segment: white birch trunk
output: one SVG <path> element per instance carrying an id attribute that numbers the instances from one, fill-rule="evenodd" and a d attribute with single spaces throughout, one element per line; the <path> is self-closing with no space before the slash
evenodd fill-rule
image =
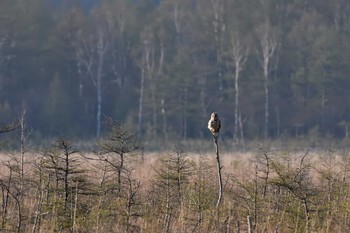
<path id="1" fill-rule="evenodd" d="M 106 46 L 104 41 L 103 40 L 103 32 L 99 30 L 98 39 L 98 45 L 97 50 L 98 62 L 97 67 L 96 82 L 97 102 L 96 123 L 96 137 L 98 138 L 100 137 L 101 129 L 101 123 L 102 103 L 102 81 L 103 75 L 102 71 L 104 59 L 104 57 L 106 50 Z"/>
<path id="2" fill-rule="evenodd" d="M 265 112 L 264 129 L 264 138 L 267 138 L 268 136 L 269 115 L 269 95 L 268 78 L 268 68 L 269 58 L 267 57 L 265 58 L 264 56 L 264 63 L 266 63 L 264 66 L 264 83 L 265 101 Z"/>
<path id="3" fill-rule="evenodd" d="M 138 121 L 138 137 L 140 138 L 142 135 L 142 130 L 143 112 L 144 94 L 144 87 L 145 71 L 144 64 L 145 60 L 144 56 L 143 56 L 141 64 L 141 73 L 140 90 L 139 104 Z"/>
<path id="4" fill-rule="evenodd" d="M 261 53 L 261 58 L 258 58 L 263 69 L 264 88 L 265 96 L 265 101 L 264 105 L 265 109 L 264 120 L 264 133 L 263 131 L 264 138 L 268 138 L 269 118 L 269 78 L 270 68 L 271 58 L 273 57 L 278 41 L 276 32 L 273 29 L 268 21 L 267 21 L 259 27 L 257 31 L 258 37 L 260 43 Z"/>
<path id="5" fill-rule="evenodd" d="M 107 50 L 111 42 L 107 37 L 107 32 L 100 28 L 95 34 L 88 34 L 82 36 L 81 41 L 77 50 L 77 59 L 79 64 L 84 66 L 88 75 L 89 76 L 94 87 L 96 92 L 96 138 L 100 137 L 101 129 L 102 102 L 103 90 L 102 86 L 104 73 L 103 75 L 104 58 L 107 52 Z"/>
<path id="6" fill-rule="evenodd" d="M 157 132 L 158 114 L 157 116 L 158 105 L 160 104 L 162 108 L 163 124 L 163 132 L 166 127 L 166 120 L 164 98 L 163 96 L 159 96 L 157 89 L 158 88 L 157 83 L 163 72 L 163 68 L 165 55 L 165 51 L 163 39 L 164 33 L 163 31 L 160 31 L 159 38 L 160 39 L 158 52 L 158 46 L 157 42 L 154 37 L 153 31 L 149 28 L 145 28 L 141 35 L 142 39 L 142 51 L 143 55 L 141 67 L 141 75 L 142 75 L 141 79 L 139 111 L 139 136 L 142 129 L 142 113 L 143 107 L 145 88 L 149 85 L 150 100 L 150 104 L 152 112 L 151 122 L 152 122 L 151 136 L 155 137 Z M 149 81 L 148 85 L 144 84 Z M 160 98 L 162 100 L 158 102 Z M 163 99 L 163 103 L 161 102 Z"/>
<path id="7" fill-rule="evenodd" d="M 247 60 L 248 54 L 248 47 L 242 44 L 240 38 L 239 40 L 239 35 L 235 34 L 236 35 L 232 35 L 231 46 L 232 44 L 232 56 L 234 64 L 235 71 L 234 76 L 235 96 L 234 117 L 235 118 L 234 123 L 234 141 L 237 142 L 238 138 L 238 133 L 240 125 L 241 127 L 240 120 L 240 116 L 239 95 L 239 79 L 240 73 L 242 70 Z M 242 128 L 241 131 L 242 133 Z"/>
<path id="8" fill-rule="evenodd" d="M 157 124 L 157 113 L 156 108 L 157 110 L 156 99 L 156 82 L 154 72 L 155 65 L 154 58 L 154 49 L 152 45 L 150 44 L 146 44 L 145 47 L 145 64 L 147 72 L 147 76 L 150 81 L 151 102 L 152 110 L 152 123 L 153 125 L 152 130 L 152 134 L 153 138 L 156 134 Z"/>
<path id="9" fill-rule="evenodd" d="M 163 122 L 163 135 L 165 140 L 167 141 L 168 138 L 167 133 L 167 119 L 165 106 L 165 102 L 164 93 L 161 93 L 162 97 L 161 98 L 161 110 Z M 160 38 L 160 51 L 159 64 L 157 73 L 158 77 L 161 77 L 163 70 L 164 59 L 165 53 L 164 45 L 161 35 Z"/>

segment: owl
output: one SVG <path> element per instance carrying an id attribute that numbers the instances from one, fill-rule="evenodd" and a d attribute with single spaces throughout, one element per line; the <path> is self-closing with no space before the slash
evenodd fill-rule
<path id="1" fill-rule="evenodd" d="M 221 126 L 221 122 L 218 117 L 218 114 L 215 112 L 214 111 L 211 115 L 210 119 L 208 123 L 208 128 L 211 132 L 213 135 L 215 139 L 217 139 Z"/>

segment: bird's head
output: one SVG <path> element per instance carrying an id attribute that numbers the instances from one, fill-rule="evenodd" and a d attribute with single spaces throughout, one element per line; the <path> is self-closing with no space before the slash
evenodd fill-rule
<path id="1" fill-rule="evenodd" d="M 217 120 L 218 120 L 218 114 L 215 112 L 214 111 L 211 115 L 211 118 Z"/>

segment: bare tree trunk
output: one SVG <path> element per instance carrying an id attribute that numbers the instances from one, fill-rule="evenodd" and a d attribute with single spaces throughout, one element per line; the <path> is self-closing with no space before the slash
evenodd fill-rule
<path id="1" fill-rule="evenodd" d="M 163 73 L 163 68 L 165 53 L 163 38 L 163 31 L 161 31 L 159 36 L 160 38 L 160 52 L 158 69 L 157 74 L 158 77 L 161 77 Z M 161 109 L 163 125 L 163 135 L 166 142 L 168 138 L 167 131 L 167 117 L 165 107 L 165 102 L 164 95 L 165 94 L 161 93 Z"/>
<path id="2" fill-rule="evenodd" d="M 102 28 L 96 28 L 97 32 L 88 32 L 87 34 L 83 34 L 80 39 L 80 42 L 77 49 L 77 57 L 78 63 L 84 66 L 87 74 L 90 78 L 96 92 L 96 137 L 100 137 L 101 129 L 102 100 L 103 88 L 102 90 L 103 80 L 104 58 L 111 43 L 111 39 L 106 35 L 110 32 Z"/>
<path id="3" fill-rule="evenodd" d="M 104 61 L 104 57 L 106 50 L 106 45 L 104 44 L 103 37 L 104 36 L 102 31 L 99 31 L 98 36 L 97 54 L 98 58 L 97 70 L 96 79 L 97 102 L 96 123 L 96 137 L 98 138 L 100 137 L 101 129 L 101 122 L 102 102 L 102 76 L 103 78 L 102 70 Z"/>
<path id="4" fill-rule="evenodd" d="M 186 142 L 187 138 L 187 112 L 188 96 L 188 91 L 187 86 L 184 90 L 184 94 L 183 109 L 183 138 Z"/>
<path id="5" fill-rule="evenodd" d="M 237 142 L 238 136 L 238 125 L 239 105 L 239 87 L 238 83 L 239 75 L 239 63 L 238 65 L 236 61 L 235 79 L 235 106 L 234 115 L 235 119 L 234 124 L 234 141 Z"/>
<path id="6" fill-rule="evenodd" d="M 175 2 L 174 11 L 173 19 L 176 32 L 176 39 L 177 47 L 180 47 L 180 38 L 181 26 L 182 26 L 179 18 L 179 10 L 180 12 L 180 13 L 182 12 L 180 8 L 180 10 L 179 9 L 178 3 L 177 5 Z"/>
<path id="7" fill-rule="evenodd" d="M 23 199 L 24 193 L 23 193 L 25 189 L 24 186 L 25 185 L 24 178 L 24 164 L 25 146 L 25 117 L 26 111 L 23 109 L 20 119 L 20 161 L 20 177 L 19 198 L 20 205 L 22 205 L 24 200 Z"/>
<path id="8" fill-rule="evenodd" d="M 157 74 L 160 75 L 163 73 L 163 69 L 164 59 L 165 53 L 164 44 L 162 39 L 161 37 L 160 46 L 160 52 L 159 63 L 158 70 Z"/>
<path id="9" fill-rule="evenodd" d="M 152 135 L 154 138 L 157 134 L 157 111 L 156 94 L 156 81 L 152 79 L 156 78 L 153 75 L 151 78 L 151 93 L 152 111 L 152 120 L 153 124 L 152 131 Z"/>
<path id="10" fill-rule="evenodd" d="M 154 49 L 153 47 L 150 47 L 146 48 L 146 64 L 148 77 L 150 81 L 151 102 L 152 110 L 152 125 L 153 123 L 152 131 L 152 135 L 154 138 L 156 134 L 157 124 L 157 115 L 156 92 L 156 82 L 154 72 L 155 65 L 154 58 Z"/>
<path id="11" fill-rule="evenodd" d="M 23 186 L 24 170 L 24 162 L 25 144 L 25 123 L 24 125 L 26 111 L 24 109 L 20 118 L 20 128 L 21 132 L 20 139 L 20 145 L 21 163 L 21 175 L 20 173 L 21 179 L 22 180 L 21 183 L 22 183 L 21 186 Z"/>
<path id="12" fill-rule="evenodd" d="M 101 121 L 102 103 L 102 94 L 101 85 L 101 81 L 102 80 L 98 79 L 97 84 L 97 104 L 96 121 L 96 137 L 98 138 L 100 137 L 101 129 Z"/>
<path id="13" fill-rule="evenodd" d="M 203 116 L 207 116 L 207 111 L 206 94 L 207 94 L 205 90 L 206 82 L 206 78 L 203 73 L 199 79 L 200 91 L 200 99 L 202 111 Z"/>
<path id="14" fill-rule="evenodd" d="M 141 138 L 142 134 L 142 130 L 143 112 L 144 94 L 144 89 L 145 71 L 145 59 L 143 55 L 141 65 L 141 73 L 140 90 L 139 104 L 138 119 L 138 137 Z"/>
<path id="15" fill-rule="evenodd" d="M 263 69 L 264 88 L 265 96 L 265 104 L 264 102 L 265 107 L 264 132 L 263 131 L 264 138 L 268 138 L 269 118 L 269 79 L 270 67 L 271 59 L 273 56 L 278 42 L 277 33 L 273 29 L 269 22 L 265 21 L 257 30 L 257 35 L 259 39 L 261 51 L 261 58 L 258 58 Z"/>
<path id="16" fill-rule="evenodd" d="M 152 112 L 152 129 L 151 133 L 152 137 L 155 137 L 156 133 L 157 125 L 157 117 L 156 90 L 156 82 L 154 73 L 155 67 L 154 55 L 153 39 L 150 31 L 146 31 L 143 40 L 143 44 L 145 63 L 145 72 L 146 76 L 149 80 L 150 84 L 151 104 Z"/>
<path id="17" fill-rule="evenodd" d="M 162 103 L 163 130 L 163 133 L 166 128 L 164 128 L 166 120 L 165 108 L 164 107 L 164 102 L 158 102 L 159 99 L 164 100 L 163 92 L 158 92 L 158 80 L 162 77 L 165 55 L 164 39 L 165 33 L 161 28 L 158 34 L 159 44 L 155 37 L 154 32 L 150 28 L 146 27 L 141 35 L 143 56 L 142 61 L 141 67 L 142 71 L 141 83 L 142 99 L 143 97 L 145 84 L 142 84 L 147 80 L 149 81 L 149 85 L 150 99 L 150 104 L 152 113 L 151 116 L 152 127 L 150 132 L 152 137 L 155 137 L 157 132 L 158 126 L 158 105 Z"/>
<path id="18" fill-rule="evenodd" d="M 239 119 L 240 133 L 240 137 L 241 143 L 244 143 L 244 136 L 243 125 L 241 117 L 241 112 L 239 115 Z"/>
<path id="19" fill-rule="evenodd" d="M 163 133 L 165 141 L 169 140 L 168 139 L 167 130 L 167 121 L 166 114 L 165 105 L 165 101 L 163 97 L 161 100 L 161 111 L 163 118 Z"/>
<path id="20" fill-rule="evenodd" d="M 268 79 L 266 75 L 264 79 L 264 84 L 265 100 L 265 112 L 264 129 L 264 138 L 266 139 L 268 136 L 269 120 L 269 96 Z"/>
<path id="21" fill-rule="evenodd" d="M 242 44 L 238 34 L 234 33 L 231 37 L 232 55 L 235 71 L 234 77 L 235 95 L 234 118 L 235 116 L 234 127 L 234 141 L 237 142 L 238 138 L 238 132 L 239 126 L 242 124 L 239 124 L 240 119 L 239 94 L 239 76 L 247 60 L 248 54 L 248 48 Z"/>
<path id="22" fill-rule="evenodd" d="M 279 106 L 277 106 L 275 107 L 276 119 L 277 128 L 276 131 L 276 136 L 279 137 L 281 133 L 280 130 L 280 113 Z"/>

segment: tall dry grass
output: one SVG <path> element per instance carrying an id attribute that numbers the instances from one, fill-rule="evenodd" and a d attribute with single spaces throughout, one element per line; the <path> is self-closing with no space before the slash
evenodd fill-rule
<path id="1" fill-rule="evenodd" d="M 0 224 L 3 232 L 16 232 L 19 228 L 18 224 L 19 214 L 15 199 L 18 198 L 21 206 L 21 232 L 239 232 L 246 232 L 248 228 L 247 217 L 251 216 L 253 232 L 347 232 L 350 228 L 350 208 L 348 204 L 350 199 L 350 158 L 347 152 L 327 151 L 307 151 L 291 152 L 279 150 L 269 151 L 260 148 L 253 152 L 221 153 L 224 186 L 223 203 L 218 211 L 215 207 L 217 184 L 215 155 L 211 153 L 182 153 L 185 163 L 189 165 L 189 170 L 181 170 L 180 163 L 176 165 L 177 159 L 181 159 L 175 151 L 142 154 L 137 153 L 126 160 L 121 191 L 117 191 L 114 169 L 106 165 L 106 170 L 102 170 L 104 162 L 86 158 L 96 158 L 93 153 L 78 153 L 71 157 L 80 162 L 79 169 L 84 170 L 82 178 L 70 173 L 68 200 L 70 205 L 64 206 L 63 180 L 57 180 L 49 174 L 50 169 L 46 170 L 39 177 L 38 168 L 42 153 L 25 153 L 25 178 L 23 182 L 18 175 L 18 155 L 14 153 L 1 154 L 0 176 L 2 192 L 1 199 L 2 204 Z M 168 167 L 169 163 L 169 158 L 174 164 Z"/>

